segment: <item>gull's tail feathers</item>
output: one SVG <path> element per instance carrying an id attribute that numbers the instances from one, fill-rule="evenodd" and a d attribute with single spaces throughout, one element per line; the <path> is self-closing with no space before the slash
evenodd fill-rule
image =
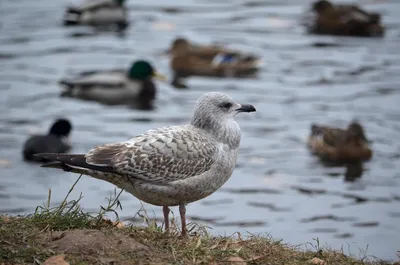
<path id="1" fill-rule="evenodd" d="M 68 171 L 80 174 L 88 174 L 88 171 L 96 171 L 110 173 L 116 173 L 113 167 L 109 166 L 100 166 L 87 163 L 86 159 L 84 154 L 73 154 L 51 153 L 40 153 L 33 155 L 39 158 L 43 158 L 54 162 L 47 163 L 42 165 L 41 167 L 54 168 L 61 169 L 65 171 Z"/>

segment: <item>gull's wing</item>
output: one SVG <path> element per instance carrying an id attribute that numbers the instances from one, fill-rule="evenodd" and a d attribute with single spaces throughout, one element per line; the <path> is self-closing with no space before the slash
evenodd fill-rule
<path id="1" fill-rule="evenodd" d="M 97 166 L 112 167 L 117 174 L 128 175 L 133 178 L 155 183 L 166 184 L 177 180 L 181 180 L 201 174 L 209 170 L 215 161 L 218 150 L 218 144 L 207 135 L 188 125 L 189 126 L 176 126 L 163 128 L 156 130 L 149 131 L 126 142 L 115 144 L 108 144 L 97 147 L 88 152 L 85 157 L 88 164 Z"/>

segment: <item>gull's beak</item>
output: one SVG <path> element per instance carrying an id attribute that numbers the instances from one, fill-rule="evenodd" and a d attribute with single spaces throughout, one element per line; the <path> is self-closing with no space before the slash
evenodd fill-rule
<path id="1" fill-rule="evenodd" d="M 158 72 L 154 71 L 152 75 L 153 77 L 161 81 L 167 81 L 168 79 L 166 76 Z"/>
<path id="2" fill-rule="evenodd" d="M 237 109 L 236 110 L 236 111 L 241 112 L 255 112 L 256 110 L 254 106 L 249 104 L 241 104 L 241 107 Z"/>

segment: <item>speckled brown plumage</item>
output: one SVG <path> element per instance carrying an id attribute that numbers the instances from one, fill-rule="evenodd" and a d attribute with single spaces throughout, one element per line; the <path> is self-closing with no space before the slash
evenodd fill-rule
<path id="1" fill-rule="evenodd" d="M 385 29 L 381 23 L 380 14 L 372 12 L 368 12 L 355 5 L 344 5 L 346 4 L 335 5 L 328 1 L 324 0 L 320 0 L 313 3 L 311 12 L 314 12 L 312 20 L 307 22 L 309 31 L 313 33 L 320 34 L 351 36 L 376 37 L 381 37 L 384 35 Z"/>
<path id="2" fill-rule="evenodd" d="M 174 73 L 174 77 L 172 83 L 175 87 L 187 87 L 181 82 L 181 78 L 193 76 L 226 77 L 246 77 L 254 74 L 260 69 L 260 57 L 251 54 L 247 54 L 237 51 L 224 48 L 220 46 L 212 45 L 196 45 L 191 43 L 187 40 L 179 37 L 172 42 L 170 50 L 171 56 L 170 65 Z M 233 60 L 223 61 L 216 63 L 216 56 L 230 57 Z"/>
<path id="3" fill-rule="evenodd" d="M 350 162 L 367 160 L 372 157 L 372 151 L 370 148 L 362 126 L 357 122 L 355 121 L 350 123 L 347 129 L 343 129 L 317 125 L 313 124 L 311 127 L 311 133 L 308 140 L 308 145 L 312 152 L 324 159 L 333 161 Z"/>

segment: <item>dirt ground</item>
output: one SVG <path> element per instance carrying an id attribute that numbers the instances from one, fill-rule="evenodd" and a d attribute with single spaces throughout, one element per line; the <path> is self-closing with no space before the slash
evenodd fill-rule
<path id="1" fill-rule="evenodd" d="M 79 256 L 79 260 L 85 260 L 91 263 L 112 264 L 119 260 L 118 264 L 125 259 L 135 257 L 137 258 L 149 255 L 150 249 L 146 246 L 138 242 L 134 239 L 132 235 L 121 233 L 117 231 L 106 231 L 91 229 L 78 229 L 76 230 L 49 232 L 40 235 L 37 239 L 37 243 L 40 243 L 44 247 L 52 250 L 56 253 L 63 253 L 68 255 L 68 257 L 74 257 Z"/>

